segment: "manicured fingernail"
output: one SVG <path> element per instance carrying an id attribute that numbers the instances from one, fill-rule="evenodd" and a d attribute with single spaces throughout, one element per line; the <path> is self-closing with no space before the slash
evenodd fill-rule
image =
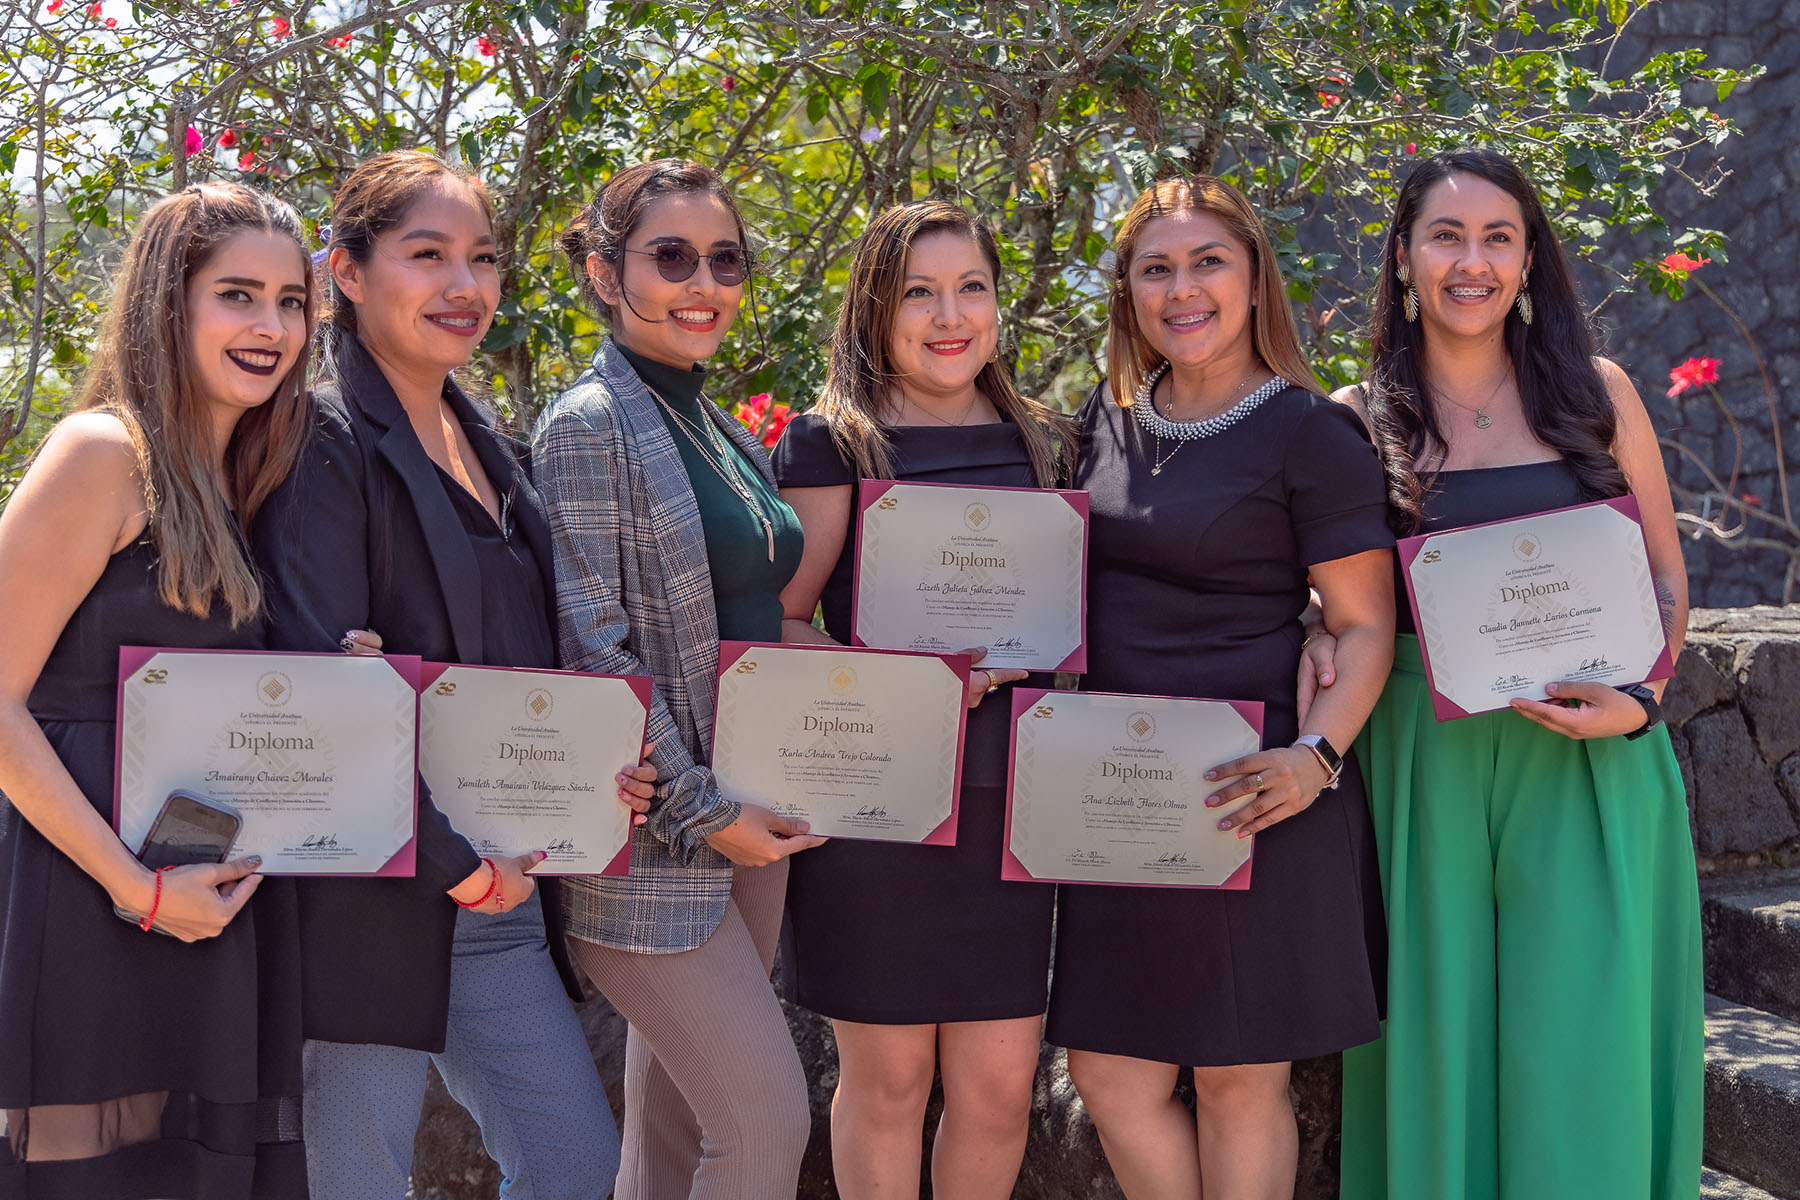
<path id="1" fill-rule="evenodd" d="M 1216 794 L 1206 796 L 1204 802 L 1207 807 L 1216 807 L 1219 802 L 1219 796 Z"/>
<path id="2" fill-rule="evenodd" d="M 263 858 L 259 855 L 251 855 L 247 861 L 253 868 L 262 866 Z"/>
<path id="3" fill-rule="evenodd" d="M 1237 835 L 1238 839 L 1240 840 L 1249 834 L 1249 830 L 1241 830 Z"/>
<path id="4" fill-rule="evenodd" d="M 1559 691 L 1557 683 L 1548 683 L 1545 689 L 1547 694 L 1554 695 Z"/>
<path id="5" fill-rule="evenodd" d="M 1208 780 L 1212 780 L 1217 778 L 1217 774 L 1216 770 L 1209 770 L 1204 773 L 1204 778 Z"/>
<path id="6" fill-rule="evenodd" d="M 1229 831 L 1232 826 L 1232 821 L 1228 818 L 1219 822 L 1218 827 L 1219 831 Z"/>

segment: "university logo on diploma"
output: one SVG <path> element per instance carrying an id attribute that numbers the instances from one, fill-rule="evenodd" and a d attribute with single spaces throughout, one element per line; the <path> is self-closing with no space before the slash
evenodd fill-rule
<path id="1" fill-rule="evenodd" d="M 420 661 L 417 657 L 157 649 L 127 646 L 120 649 L 114 825 L 122 841 L 136 852 L 170 792 L 180 788 L 230 805 L 244 818 L 232 856 L 262 855 L 264 874 L 373 875 L 414 874 L 416 698 Z"/>
<path id="2" fill-rule="evenodd" d="M 1661 619 L 1636 499 L 1626 496 L 1510 519 L 1401 539 L 1398 550 L 1419 634 L 1436 717 L 1440 721 L 1507 708 L 1511 698 L 1544 699 L 1547 682 L 1568 681 L 1622 685 L 1669 677 L 1674 663 Z"/>
<path id="3" fill-rule="evenodd" d="M 650 678 L 425 662 L 420 695 L 419 769 L 436 805 L 481 854 L 515 855 L 541 849 L 548 855 L 533 875 L 627 874 L 631 811 L 618 799 L 614 775 L 641 756 L 651 697 Z"/>
<path id="4" fill-rule="evenodd" d="M 1033 670 L 1085 671 L 1085 634 L 1088 497 L 1087 492 L 865 480 L 860 483 L 852 642 L 859 646 L 940 653 L 987 646 L 982 665 Z"/>
<path id="5" fill-rule="evenodd" d="M 711 767 L 725 796 L 809 821 L 812 834 L 940 845 L 954 844 L 969 670 L 968 657 L 798 644 L 767 644 L 723 641 Z"/>
<path id="6" fill-rule="evenodd" d="M 1203 798 L 1229 780 L 1206 781 L 1207 769 L 1260 749 L 1264 707 L 1259 703 L 1015 688 L 1012 697 L 1011 759 L 1002 867 L 1004 879 L 1151 886 L 1209 887 L 1240 890 L 1249 888 L 1254 838 L 1218 829 L 1218 821 L 1253 798 L 1245 797 L 1235 807 L 1207 808 Z"/>

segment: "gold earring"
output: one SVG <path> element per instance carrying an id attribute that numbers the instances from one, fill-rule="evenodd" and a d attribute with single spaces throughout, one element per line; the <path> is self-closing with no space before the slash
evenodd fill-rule
<path id="1" fill-rule="evenodd" d="M 1516 298 L 1516 305 L 1519 316 L 1525 325 L 1531 325 L 1534 313 L 1533 305 L 1527 289 L 1528 279 L 1528 272 L 1522 272 L 1520 285 Z"/>
<path id="2" fill-rule="evenodd" d="M 1408 270 L 1402 265 L 1396 268 L 1396 276 L 1400 283 L 1405 286 L 1405 292 L 1403 298 L 1403 311 L 1407 322 L 1416 322 L 1419 317 L 1419 302 L 1417 290 L 1410 282 Z"/>

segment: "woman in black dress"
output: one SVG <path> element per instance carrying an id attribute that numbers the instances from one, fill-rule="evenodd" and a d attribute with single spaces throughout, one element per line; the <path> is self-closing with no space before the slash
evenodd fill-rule
<path id="1" fill-rule="evenodd" d="M 1248 891 L 1063 886 L 1048 1039 L 1069 1049 L 1069 1068 L 1124 1190 L 1133 1197 L 1200 1197 L 1216 1200 L 1268 1200 L 1293 1194 L 1297 1139 L 1287 1088 L 1290 1062 L 1368 1041 L 1377 1035 L 1382 920 L 1370 820 L 1358 775 L 1338 762 L 1373 706 L 1390 664 L 1394 614 L 1382 468 L 1358 420 L 1322 395 L 1303 357 L 1269 240 L 1252 208 L 1232 187 L 1208 176 L 1164 180 L 1138 198 L 1119 229 L 1108 341 L 1109 380 L 1084 406 L 1077 486 L 1091 490 L 1089 690 L 1260 701 L 1265 705 L 1264 750 L 1210 771 L 1222 827 L 1258 836 Z M 1309 573 L 1332 615 L 1339 680 L 1298 727 L 1294 686 Z M 1181 1065 L 1195 1067 L 1198 1121 L 1171 1095 Z"/>
<path id="2" fill-rule="evenodd" d="M 1006 698 L 983 696 L 1027 677 L 1024 671 L 976 668 L 972 674 L 957 844 L 938 848 L 836 839 L 791 862 L 784 955 L 794 999 L 832 1018 L 841 1071 L 832 1111 L 834 1174 L 844 1197 L 914 1194 L 920 1175 L 920 1130 L 936 1068 L 942 1071 L 946 1103 L 933 1151 L 932 1176 L 938 1194 L 961 1197 L 1009 1196 L 1023 1155 L 1046 993 L 1054 889 L 999 879 L 1008 736 Z M 853 496 L 859 478 L 1025 487 L 1054 486 L 1064 478 L 1073 431 L 1067 419 L 1019 395 L 997 361 L 999 253 L 990 230 L 960 209 L 942 201 L 892 207 L 874 221 L 857 247 L 833 341 L 830 372 L 820 404 L 789 424 L 775 455 L 776 475 L 807 536 L 801 566 L 784 594 L 784 641 L 849 642 L 855 542 Z M 810 623 L 822 600 L 825 633 Z"/>
<path id="3" fill-rule="evenodd" d="M 0 1196 L 41 1200 L 306 1196 L 299 1123 L 300 1041 L 296 916 L 290 880 L 263 880 L 253 859 L 150 872 L 113 833 L 114 722 L 120 645 L 261 649 L 264 596 L 242 540 L 263 501 L 293 466 L 308 424 L 304 366 L 316 302 L 300 222 L 291 207 L 237 184 L 202 184 L 159 202 L 144 217 L 127 250 L 101 342 L 73 414 L 53 429 L 0 518 L 0 618 L 10 637 L 0 664 L 0 1103 Z"/>

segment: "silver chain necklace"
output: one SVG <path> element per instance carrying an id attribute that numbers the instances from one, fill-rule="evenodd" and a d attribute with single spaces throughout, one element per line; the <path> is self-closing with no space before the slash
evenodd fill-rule
<path id="1" fill-rule="evenodd" d="M 1155 442 L 1151 475 L 1159 475 L 1162 469 L 1187 442 L 1220 433 L 1238 422 L 1266 401 L 1290 385 L 1283 377 L 1276 375 L 1223 412 L 1195 421 L 1173 421 L 1156 411 L 1152 396 L 1155 386 L 1170 367 L 1166 361 L 1155 370 L 1138 390 L 1132 409 L 1141 428 L 1153 438 Z M 1164 438 L 1178 443 L 1166 456 L 1161 453 L 1161 442 Z"/>
<path id="2" fill-rule="evenodd" d="M 703 459 L 740 499 L 761 524 L 765 533 L 768 561 L 775 562 L 775 550 L 772 522 L 738 472 L 734 463 L 730 463 L 730 450 L 711 423 L 702 417 L 702 435 L 696 436 L 689 419 L 651 388 L 653 396 L 676 421 L 676 426 L 700 453 Z M 708 442 L 718 457 L 716 461 L 708 449 Z M 701 397 L 701 403 L 710 403 Z"/>

